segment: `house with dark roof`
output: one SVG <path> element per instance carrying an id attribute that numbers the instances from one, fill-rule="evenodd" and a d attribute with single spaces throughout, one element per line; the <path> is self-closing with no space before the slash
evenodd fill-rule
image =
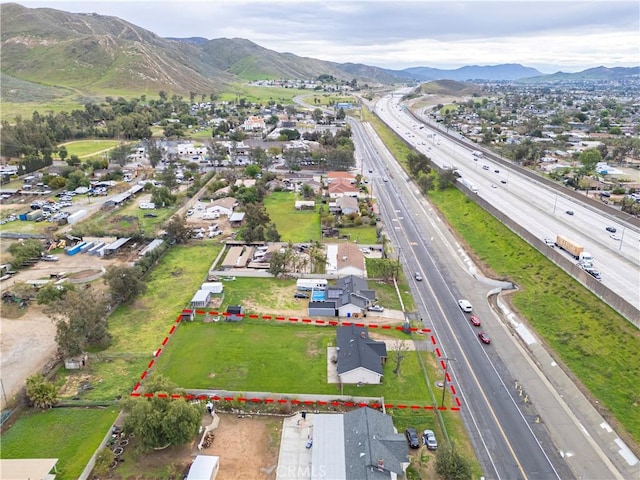
<path id="1" fill-rule="evenodd" d="M 402 434 L 398 433 L 390 416 L 377 410 L 366 407 L 342 414 L 314 414 L 314 430 L 311 469 L 311 480 L 329 479 L 360 480 L 383 480 L 404 478 L 409 462 L 407 442 Z"/>
<path id="2" fill-rule="evenodd" d="M 335 286 L 329 286 L 325 291 L 325 296 L 324 300 L 313 301 L 309 303 L 308 315 L 313 316 L 328 316 L 330 312 L 336 312 L 331 316 L 350 317 L 355 317 L 365 313 L 367 308 L 375 302 L 376 298 L 375 291 L 368 289 L 368 283 L 365 279 L 352 275 L 338 279 Z"/>
<path id="3" fill-rule="evenodd" d="M 342 384 L 382 384 L 383 372 L 383 366 L 387 358 L 387 351 L 385 342 L 370 339 L 366 327 L 348 326 L 338 326 L 336 333 L 337 374 Z"/>

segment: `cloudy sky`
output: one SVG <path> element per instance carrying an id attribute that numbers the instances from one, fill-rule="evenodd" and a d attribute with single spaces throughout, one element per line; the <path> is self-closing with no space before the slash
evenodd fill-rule
<path id="1" fill-rule="evenodd" d="M 470 0 L 465 2 L 424 0 L 418 1 L 388 0 L 163 0 L 55 1 L 16 1 L 27 7 L 47 7 L 73 12 L 92 12 L 119 17 L 164 37 L 244 38 L 272 50 L 341 63 L 352 62 L 396 69 L 418 66 L 455 68 L 466 65 L 492 65 L 504 63 L 519 63 L 550 74 L 557 71 L 574 72 L 597 66 L 640 66 L 640 5 L 639 1 L 515 0 L 482 1 Z"/>

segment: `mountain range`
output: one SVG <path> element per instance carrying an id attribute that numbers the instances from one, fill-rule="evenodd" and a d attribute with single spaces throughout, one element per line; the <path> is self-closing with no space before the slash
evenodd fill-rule
<path id="1" fill-rule="evenodd" d="M 378 84 L 393 84 L 446 79 L 461 81 L 469 80 L 518 81 L 529 79 L 536 81 L 578 79 L 612 79 L 639 74 L 640 68 L 596 68 L 573 74 L 559 73 L 545 76 L 535 69 L 516 64 L 488 66 L 467 66 L 453 70 L 422 67 L 394 70 L 353 63 L 341 64 L 272 51 L 245 39 L 165 38 L 116 17 L 93 14 L 71 13 L 48 8 L 27 8 L 15 3 L 0 4 L 2 100 L 17 101 L 10 95 L 32 83 L 33 91 L 47 87 L 55 87 L 57 96 L 63 88 L 88 93 L 127 91 L 139 93 L 156 93 L 160 90 L 178 93 L 194 92 L 219 93 L 233 83 L 269 79 L 314 79 L 321 75 L 329 75 L 341 80 L 349 81 L 355 78 L 361 83 Z"/>

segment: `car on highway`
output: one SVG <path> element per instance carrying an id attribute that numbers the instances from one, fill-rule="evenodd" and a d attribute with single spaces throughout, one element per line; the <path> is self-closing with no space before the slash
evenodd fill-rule
<path id="1" fill-rule="evenodd" d="M 468 300 L 464 299 L 461 299 L 457 301 L 459 306 L 464 312 L 468 313 L 472 311 L 472 306 L 470 302 Z"/>
<path id="2" fill-rule="evenodd" d="M 294 298 L 299 299 L 305 299 L 309 298 L 309 294 L 301 292 L 297 292 L 294 294 Z"/>
<path id="3" fill-rule="evenodd" d="M 417 449 L 420 447 L 420 443 L 417 431 L 415 428 L 410 427 L 405 430 L 405 435 L 411 449 Z"/>
<path id="4" fill-rule="evenodd" d="M 491 188 L 495 188 L 493 189 L 497 188 L 497 185 L 492 183 L 491 186 Z"/>
<path id="5" fill-rule="evenodd" d="M 499 169 L 495 169 L 494 172 L 496 173 L 500 173 L 500 170 Z"/>
<path id="6" fill-rule="evenodd" d="M 438 445 L 437 440 L 433 431 L 431 430 L 424 430 L 422 435 L 423 443 L 429 450 L 437 450 Z"/>
<path id="7" fill-rule="evenodd" d="M 490 344 L 491 342 L 491 340 L 489 336 L 484 332 L 480 332 L 478 335 L 479 338 L 482 343 L 486 344 Z"/>
<path id="8" fill-rule="evenodd" d="M 572 216 L 574 215 L 574 211 L 570 210 L 566 210 L 565 213 L 568 215 Z"/>
<path id="9" fill-rule="evenodd" d="M 597 280 L 601 280 L 602 279 L 601 275 L 599 271 L 593 268 L 584 268 L 585 271 L 591 275 Z"/>
<path id="10" fill-rule="evenodd" d="M 386 177 L 384 178 L 383 179 L 384 182 L 388 182 L 388 180 Z"/>
<path id="11" fill-rule="evenodd" d="M 616 228 L 611 226 L 607 226 L 606 228 L 606 232 L 607 231 L 611 233 L 616 233 Z"/>
<path id="12" fill-rule="evenodd" d="M 418 281 L 422 281 L 423 279 L 423 278 L 420 272 L 416 272 L 414 276 L 415 280 Z"/>
<path id="13" fill-rule="evenodd" d="M 483 170 L 489 170 L 489 166 L 487 165 L 485 165 L 481 168 L 483 168 Z"/>
<path id="14" fill-rule="evenodd" d="M 618 241 L 621 240 L 621 236 L 617 234 L 611 234 L 610 237 L 611 238 L 614 240 Z"/>
<path id="15" fill-rule="evenodd" d="M 382 312 L 384 311 L 384 307 L 380 305 L 379 305 L 368 306 L 367 310 L 373 312 Z"/>
<path id="16" fill-rule="evenodd" d="M 544 238 L 543 240 L 546 245 L 552 248 L 556 247 L 555 246 L 555 242 L 552 240 L 548 238 Z"/>
<path id="17" fill-rule="evenodd" d="M 472 314 L 469 318 L 469 319 L 474 326 L 479 326 L 481 325 L 481 321 L 480 320 L 477 316 L 473 315 Z"/>
<path id="18" fill-rule="evenodd" d="M 499 181 L 503 184 L 507 184 L 507 180 L 506 179 L 502 179 Z"/>

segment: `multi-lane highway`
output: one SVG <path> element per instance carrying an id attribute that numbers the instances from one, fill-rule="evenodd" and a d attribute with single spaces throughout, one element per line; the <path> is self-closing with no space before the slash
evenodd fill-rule
<path id="1" fill-rule="evenodd" d="M 596 259 L 595 267 L 602 273 L 602 283 L 640 310 L 640 229 L 610 214 L 594 208 L 540 182 L 536 182 L 503 164 L 472 155 L 472 148 L 451 140 L 429 125 L 420 124 L 407 114 L 399 102 L 400 98 L 389 96 L 380 100 L 376 106 L 376 113 L 393 129 L 419 151 L 431 158 L 433 162 L 442 167 L 446 165 L 455 166 L 462 176 L 477 185 L 479 195 L 539 238 L 555 239 L 558 234 L 564 235 L 581 244 Z M 605 227 L 613 227 L 617 230 L 615 239 Z"/>
<path id="2" fill-rule="evenodd" d="M 387 233 L 397 249 L 410 277 L 418 270 L 425 280 L 413 283 L 413 293 L 426 326 L 436 333 L 463 402 L 461 413 L 486 477 L 507 479 L 524 478 L 624 478 L 574 420 L 560 420 L 561 431 L 535 423 L 530 411 L 525 408 L 518 390 L 512 387 L 517 378 L 529 378 L 529 387 L 545 383 L 541 375 L 518 347 L 512 336 L 489 308 L 485 296 L 490 287 L 469 275 L 461 253 L 443 225 L 380 142 L 371 140 L 369 132 L 360 124 L 352 123 L 358 159 L 367 175 L 378 202 Z M 457 298 L 470 298 L 483 321 L 482 327 L 494 340 L 491 345 L 483 345 L 477 337 L 478 329 L 472 325 L 458 307 Z M 559 454 L 568 446 L 576 453 L 570 462 Z M 566 408 L 553 404 L 554 415 Z M 552 393 L 541 393 L 538 398 L 553 398 Z M 501 358 L 509 358 L 508 365 Z"/>

